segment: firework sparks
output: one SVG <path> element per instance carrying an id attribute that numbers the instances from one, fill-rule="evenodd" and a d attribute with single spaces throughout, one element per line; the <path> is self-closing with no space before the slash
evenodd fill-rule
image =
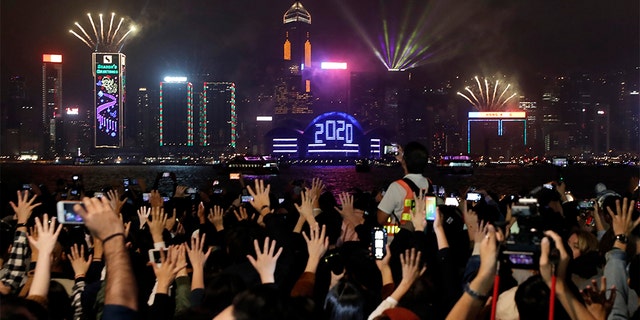
<path id="1" fill-rule="evenodd" d="M 474 77 L 477 86 L 477 90 L 468 86 L 463 89 L 468 93 L 468 95 L 461 92 L 457 92 L 457 95 L 461 96 L 471 103 L 476 110 L 481 111 L 501 111 L 506 105 L 508 101 L 509 101 L 517 95 L 515 92 L 509 95 L 507 93 L 512 86 L 508 83 L 496 100 L 496 95 L 498 91 L 498 87 L 500 86 L 500 81 L 496 80 L 494 85 L 489 79 L 484 78 L 484 89 L 478 76 Z M 493 95 L 489 93 L 493 91 Z M 490 88 L 493 86 L 493 90 Z"/>
<path id="2" fill-rule="evenodd" d="M 135 27 L 132 24 L 127 31 L 120 32 L 121 27 L 125 19 L 121 18 L 114 30 L 113 26 L 114 26 L 115 13 L 111 13 L 111 16 L 108 27 L 106 29 L 102 13 L 98 15 L 100 20 L 99 31 L 90 12 L 87 16 L 93 31 L 93 37 L 84 29 L 80 23 L 76 22 L 74 24 L 80 32 L 69 30 L 69 32 L 79 39 L 90 48 L 95 51 L 114 52 L 119 52 L 124 45 L 126 39 L 132 31 L 135 31 Z"/>

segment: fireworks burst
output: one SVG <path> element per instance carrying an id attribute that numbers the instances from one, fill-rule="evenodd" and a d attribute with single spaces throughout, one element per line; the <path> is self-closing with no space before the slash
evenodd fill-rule
<path id="1" fill-rule="evenodd" d="M 99 20 L 100 24 L 98 29 L 90 13 L 86 13 L 91 24 L 93 33 L 93 37 L 77 22 L 73 23 L 81 33 L 69 29 L 69 32 L 79 39 L 91 49 L 97 52 L 120 52 L 128 35 L 136 29 L 134 25 L 130 25 L 129 30 L 125 32 L 119 32 L 125 19 L 121 17 L 114 30 L 114 25 L 115 13 L 111 13 L 111 16 L 107 31 L 105 29 L 105 25 L 102 14 L 99 14 Z"/>
<path id="2" fill-rule="evenodd" d="M 465 87 L 465 90 L 469 95 L 459 92 L 456 94 L 461 96 L 471 103 L 477 111 L 502 111 L 508 101 L 517 95 L 517 93 L 508 94 L 511 84 L 507 84 L 507 86 L 499 89 L 500 81 L 496 79 L 495 83 L 491 83 L 487 78 L 483 78 L 484 82 L 484 88 L 478 76 L 475 76 L 475 81 L 477 85 L 477 90 L 474 94 L 475 87 L 473 87 L 474 91 L 470 86 Z M 502 92 L 499 95 L 498 92 Z"/>

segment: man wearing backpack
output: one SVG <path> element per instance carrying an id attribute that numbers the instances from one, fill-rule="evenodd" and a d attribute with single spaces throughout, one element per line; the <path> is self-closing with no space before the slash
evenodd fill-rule
<path id="1" fill-rule="evenodd" d="M 411 209 L 414 193 L 418 192 L 423 189 L 428 191 L 429 185 L 429 180 L 423 174 L 428 163 L 428 153 L 426 147 L 419 143 L 414 141 L 407 144 L 403 149 L 402 160 L 406 175 L 401 179 L 395 181 L 389 185 L 384 196 L 378 206 L 377 217 L 378 222 L 382 225 L 388 225 L 388 223 L 398 225 L 411 220 Z"/>

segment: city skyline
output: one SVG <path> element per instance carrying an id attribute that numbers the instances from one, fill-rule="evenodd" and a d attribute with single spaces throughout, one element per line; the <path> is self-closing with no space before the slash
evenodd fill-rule
<path id="1" fill-rule="evenodd" d="M 310 0 L 301 2 L 313 16 L 312 37 L 315 58 L 348 62 L 352 71 L 383 70 L 384 66 L 367 43 L 367 37 L 385 36 L 380 27 L 383 18 L 391 25 L 402 26 L 394 17 L 403 17 L 404 10 L 413 4 L 416 19 L 422 15 L 427 18 L 406 25 L 410 29 L 420 22 L 436 31 L 418 34 L 427 37 L 441 36 L 446 40 L 440 51 L 430 52 L 432 60 L 412 72 L 430 74 L 431 79 L 457 73 L 466 76 L 482 73 L 501 73 L 523 79 L 537 72 L 553 75 L 579 71 L 596 72 L 630 68 L 638 64 L 638 2 L 624 1 L 611 4 L 594 1 L 563 3 L 547 1 L 522 1 L 511 3 L 504 1 L 460 2 L 455 6 L 439 1 L 422 2 L 404 1 L 373 7 L 362 0 L 321 2 Z M 129 61 L 128 90 L 157 85 L 167 73 L 183 74 L 208 73 L 217 81 L 234 81 L 245 94 L 259 80 L 249 76 L 261 74 L 268 61 L 279 59 L 282 15 L 293 1 L 271 1 L 256 3 L 250 1 L 198 3 L 194 1 L 174 2 L 170 1 L 146 2 L 105 1 L 98 5 L 69 0 L 55 3 L 38 3 L 27 1 L 2 3 L 2 77 L 3 85 L 10 75 L 24 75 L 27 80 L 28 92 L 32 99 L 38 84 L 39 56 L 44 53 L 61 53 L 65 59 L 65 105 L 88 105 L 91 97 L 87 79 L 91 79 L 89 49 L 68 32 L 75 21 L 84 21 L 87 12 L 109 14 L 113 12 L 132 21 L 139 30 L 126 41 L 123 50 Z M 41 28 L 24 28 L 23 21 L 36 21 Z M 452 46 L 451 42 L 463 42 L 467 44 Z M 357 26 L 364 27 L 366 32 L 358 32 Z M 42 9 L 33 10 L 35 4 Z"/>

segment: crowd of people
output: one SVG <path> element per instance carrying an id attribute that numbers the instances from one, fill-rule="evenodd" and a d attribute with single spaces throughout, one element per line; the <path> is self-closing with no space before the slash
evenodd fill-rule
<path id="1" fill-rule="evenodd" d="M 169 199 L 153 186 L 146 200 L 141 193 L 114 189 L 90 198 L 80 191 L 72 212 L 80 219 L 69 219 L 69 213 L 57 214 L 58 196 L 38 190 L 18 190 L 2 222 L 0 286 L 0 319 L 423 319 L 638 319 L 640 315 L 640 226 L 638 176 L 629 177 L 636 188 L 614 191 L 601 184 L 595 186 L 592 200 L 572 199 L 567 189 L 569 181 L 552 181 L 524 195 L 496 195 L 489 190 L 463 189 L 453 203 L 430 192 L 431 181 L 422 175 L 427 164 L 427 149 L 413 141 L 402 148 L 398 157 L 406 174 L 383 190 L 363 192 L 369 186 L 360 186 L 351 193 L 331 194 L 319 178 L 297 181 L 285 197 L 275 196 L 266 180 L 247 181 L 239 190 L 213 188 L 195 195 L 176 183 Z M 436 198 L 435 216 L 431 217 L 428 198 Z"/>

